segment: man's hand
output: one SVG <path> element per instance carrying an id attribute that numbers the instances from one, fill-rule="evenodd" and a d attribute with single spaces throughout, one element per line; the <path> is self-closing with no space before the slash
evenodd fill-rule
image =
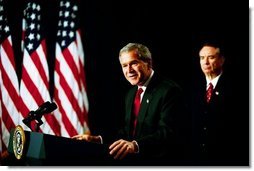
<path id="1" fill-rule="evenodd" d="M 135 153 L 137 152 L 137 148 L 135 143 L 133 142 L 128 141 L 121 139 L 116 141 L 112 144 L 111 144 L 109 148 L 110 152 L 109 154 L 114 156 L 114 159 L 122 159 L 128 154 Z"/>
<path id="2" fill-rule="evenodd" d="M 87 134 L 79 134 L 81 135 L 76 135 L 70 138 L 78 140 L 84 140 L 84 141 L 96 143 L 101 144 L 102 140 L 100 136 L 95 136 Z"/>

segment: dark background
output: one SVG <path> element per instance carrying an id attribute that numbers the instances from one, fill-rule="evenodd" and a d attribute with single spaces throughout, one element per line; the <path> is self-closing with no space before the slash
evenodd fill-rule
<path id="1" fill-rule="evenodd" d="M 242 97 L 235 97 L 239 102 L 244 103 L 246 108 L 243 112 L 248 112 L 249 104 L 249 21 L 249 10 L 248 1 L 235 2 L 220 1 L 186 2 L 178 1 L 180 2 L 161 0 L 139 0 L 117 1 L 79 0 L 80 22 L 83 36 L 82 38 L 85 54 L 85 67 L 90 108 L 89 111 L 89 123 L 91 129 L 94 134 L 111 134 L 121 125 L 122 105 L 122 101 L 125 93 L 130 86 L 123 76 L 118 59 L 118 52 L 125 45 L 130 42 L 137 42 L 146 45 L 151 51 L 153 58 L 154 70 L 175 81 L 182 87 L 184 91 L 188 91 L 189 82 L 194 81 L 202 75 L 199 65 L 198 53 L 200 43 L 207 37 L 216 39 L 220 41 L 225 51 L 226 61 L 226 68 L 232 75 L 232 77 L 236 76 L 239 89 L 242 93 Z M 58 13 L 59 0 L 37 0 L 42 6 L 42 18 L 44 33 L 46 38 L 48 51 L 48 61 L 50 73 L 50 92 L 53 96 L 53 78 L 56 30 Z M 25 0 L 5 0 L 5 7 L 12 35 L 17 67 L 17 73 L 20 80 L 22 59 L 22 54 L 20 49 L 21 39 L 23 10 L 25 6 Z"/>

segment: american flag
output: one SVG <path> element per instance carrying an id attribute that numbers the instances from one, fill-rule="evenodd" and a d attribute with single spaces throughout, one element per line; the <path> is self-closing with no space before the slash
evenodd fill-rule
<path id="1" fill-rule="evenodd" d="M 19 123 L 22 118 L 19 112 L 19 89 L 18 78 L 16 73 L 16 69 L 14 56 L 14 52 L 12 46 L 12 41 L 10 29 L 8 25 L 6 14 L 4 11 L 4 4 L 3 0 L 0 0 L 0 127 L 1 148 L 0 150 L 3 151 L 8 147 L 10 133 L 11 129 L 15 127 Z"/>
<path id="2" fill-rule="evenodd" d="M 60 3 L 60 7 L 57 33 L 56 54 L 54 77 L 55 88 L 54 91 L 54 99 L 58 106 L 58 110 L 55 112 L 57 116 L 61 116 L 62 123 L 61 128 L 61 135 L 65 137 L 69 137 L 73 136 L 77 134 L 90 133 L 88 126 L 87 118 L 88 108 L 89 107 L 88 100 L 86 92 L 86 86 L 84 66 L 84 57 L 83 46 L 81 40 L 81 34 L 80 29 L 78 23 L 78 6 L 77 1 L 63 0 Z"/>
<path id="3" fill-rule="evenodd" d="M 23 117 L 26 117 L 30 110 L 36 110 L 40 105 L 46 101 L 51 101 L 49 90 L 49 73 L 47 60 L 46 55 L 46 44 L 44 36 L 42 35 L 41 22 L 41 6 L 35 1 L 33 2 L 28 2 L 26 7 L 24 11 L 24 15 L 22 23 L 23 27 L 23 38 L 22 49 L 23 53 L 22 76 L 20 86 L 20 94 L 21 98 L 20 105 L 20 110 Z M 40 126 L 40 131 L 47 134 L 60 135 L 60 127 L 59 120 L 52 114 L 48 114 L 41 117 L 44 124 Z M 23 125 L 23 128 L 27 129 L 29 128 Z"/>

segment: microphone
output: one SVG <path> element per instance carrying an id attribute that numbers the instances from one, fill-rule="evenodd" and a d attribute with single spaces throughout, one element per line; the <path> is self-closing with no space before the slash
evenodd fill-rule
<path id="1" fill-rule="evenodd" d="M 43 124 L 42 119 L 41 121 L 42 115 L 50 113 L 56 109 L 57 107 L 57 105 L 53 102 L 51 103 L 48 101 L 46 102 L 41 105 L 40 105 L 38 109 L 34 111 L 30 111 L 28 114 L 28 116 L 22 120 L 24 124 L 28 126 L 32 131 L 33 129 L 31 127 L 31 121 L 36 120 L 37 122 L 36 128 L 36 132 L 38 132 L 39 128 L 39 126 Z"/>
<path id="2" fill-rule="evenodd" d="M 51 103 L 48 101 L 44 103 L 40 106 L 39 107 L 36 111 L 30 111 L 37 115 L 41 115 L 50 113 L 56 109 L 57 107 L 57 105 L 53 102 Z"/>

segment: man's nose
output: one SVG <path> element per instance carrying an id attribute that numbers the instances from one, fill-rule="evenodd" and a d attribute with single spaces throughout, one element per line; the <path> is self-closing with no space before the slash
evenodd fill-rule
<path id="1" fill-rule="evenodd" d="M 204 61 L 205 64 L 209 64 L 209 61 L 207 57 L 205 57 L 203 61 Z"/>
<path id="2" fill-rule="evenodd" d="M 134 70 L 133 69 L 131 65 L 128 65 L 127 69 L 129 73 L 130 72 Z"/>

